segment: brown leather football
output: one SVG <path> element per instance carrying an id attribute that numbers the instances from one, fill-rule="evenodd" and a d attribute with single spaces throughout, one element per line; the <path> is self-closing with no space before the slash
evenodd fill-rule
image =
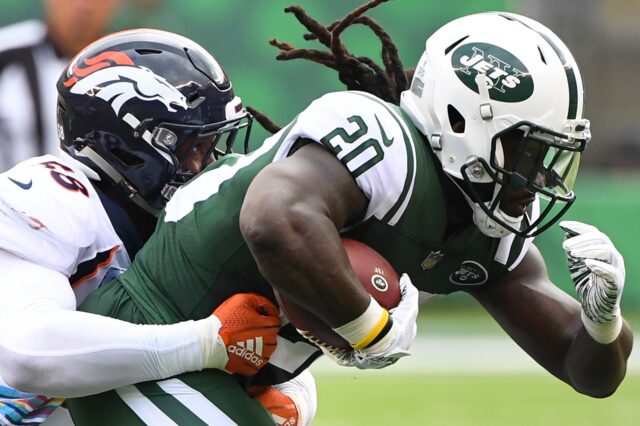
<path id="1" fill-rule="evenodd" d="M 372 248 L 364 243 L 348 238 L 341 238 L 351 265 L 364 289 L 376 299 L 381 306 L 387 309 L 391 309 L 397 306 L 401 298 L 398 274 L 385 258 Z M 340 336 L 326 323 L 319 317 L 293 302 L 276 291 L 276 297 L 283 313 L 296 328 L 306 332 L 326 344 L 342 349 L 351 349 L 349 343 Z"/>

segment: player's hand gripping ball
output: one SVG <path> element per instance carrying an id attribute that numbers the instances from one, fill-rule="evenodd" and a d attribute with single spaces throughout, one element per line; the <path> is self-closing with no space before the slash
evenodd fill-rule
<path id="1" fill-rule="evenodd" d="M 383 307 L 389 310 L 396 307 L 401 299 L 398 274 L 385 258 L 372 248 L 361 242 L 347 238 L 341 238 L 351 265 L 364 289 Z M 333 330 L 330 325 L 314 314 L 293 302 L 276 291 L 276 297 L 283 313 L 295 327 L 306 335 L 336 348 L 351 350 L 350 344 Z"/>

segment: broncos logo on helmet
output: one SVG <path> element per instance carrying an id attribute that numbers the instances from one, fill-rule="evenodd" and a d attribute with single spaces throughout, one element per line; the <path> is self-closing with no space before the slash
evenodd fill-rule
<path id="1" fill-rule="evenodd" d="M 89 45 L 75 57 L 57 82 L 58 98 L 58 132 L 62 150 L 81 166 L 86 174 L 98 182 L 109 182 L 122 194 L 149 213 L 157 215 L 177 188 L 202 169 L 219 154 L 230 152 L 239 131 L 244 130 L 244 146 L 247 146 L 252 119 L 232 89 L 231 83 L 215 58 L 195 42 L 179 35 L 158 30 L 134 29 L 111 34 Z"/>
<path id="2" fill-rule="evenodd" d="M 73 76 L 64 83 L 71 87 L 70 92 L 77 94 L 85 94 L 98 97 L 110 103 L 113 109 L 117 115 L 124 104 L 131 99 L 136 98 L 146 101 L 159 101 L 171 112 L 177 111 L 175 106 L 186 110 L 188 106 L 185 96 L 162 77 L 145 67 L 137 66 L 127 57 L 122 58 L 122 52 L 105 52 L 90 60 L 84 60 L 88 67 L 84 68 L 73 67 Z"/>

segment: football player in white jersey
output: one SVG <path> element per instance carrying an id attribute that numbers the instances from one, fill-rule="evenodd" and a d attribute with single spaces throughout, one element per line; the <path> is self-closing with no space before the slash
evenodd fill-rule
<path id="1" fill-rule="evenodd" d="M 71 63 L 58 82 L 58 131 L 63 155 L 59 158 L 49 155 L 29 159 L 0 175 L 0 269 L 2 273 L 0 308 L 0 373 L 6 385 L 0 386 L 0 424 L 33 424 L 42 422 L 67 397 L 90 394 L 133 383 L 169 377 L 182 372 L 216 368 L 245 375 L 254 374 L 259 367 L 225 349 L 232 343 L 250 338 L 263 339 L 263 363 L 274 350 L 279 323 L 277 308 L 266 299 L 250 295 L 235 296 L 208 318 L 171 325 L 146 326 L 75 311 L 77 305 L 96 288 L 129 267 L 131 260 L 154 229 L 156 216 L 176 189 L 220 154 L 230 152 L 237 134 L 245 133 L 245 150 L 252 119 L 232 91 L 231 83 L 216 60 L 195 42 L 171 33 L 148 30 L 132 30 L 110 35 L 86 47 Z M 233 315 L 234 326 L 224 322 Z M 53 398 L 23 392 L 32 392 L 57 397 Z M 239 314 L 246 323 L 237 323 Z"/>
<path id="2" fill-rule="evenodd" d="M 260 172 L 249 186 L 240 215 L 240 228 L 261 271 L 271 284 L 324 319 L 356 347 L 374 337 L 375 349 L 366 346 L 357 359 L 348 353 L 331 353 L 340 363 L 358 366 L 387 357 L 391 361 L 406 348 L 406 331 L 379 325 L 391 316 L 356 285 L 339 238 L 343 234 L 364 241 L 384 255 L 399 272 L 407 272 L 424 299 L 461 290 L 473 296 L 535 361 L 578 392 L 595 397 L 611 396 L 623 380 L 634 337 L 619 308 L 625 277 L 624 260 L 607 235 L 592 226 L 568 220 L 559 224 L 567 235 L 563 244 L 578 301 L 556 287 L 549 278 L 543 258 L 532 238 L 552 226 L 575 200 L 573 188 L 581 153 L 590 141 L 590 122 L 583 118 L 583 88 L 580 73 L 569 49 L 552 31 L 536 21 L 515 14 L 495 12 L 464 16 L 445 25 L 429 37 L 415 72 L 405 72 L 388 34 L 375 22 L 361 13 L 385 1 L 373 0 L 325 28 L 297 6 L 288 8 L 310 32 L 304 39 L 317 39 L 328 51 L 298 49 L 288 43 L 270 42 L 283 51 L 277 59 L 305 58 L 335 68 L 350 91 L 328 94 L 315 101 L 270 141 L 279 149 L 276 160 Z M 347 51 L 339 36 L 352 23 L 368 26 L 381 38 L 384 69 Z"/>

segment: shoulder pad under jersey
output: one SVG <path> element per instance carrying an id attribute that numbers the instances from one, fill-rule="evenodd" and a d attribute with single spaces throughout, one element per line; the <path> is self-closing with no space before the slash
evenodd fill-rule
<path id="1" fill-rule="evenodd" d="M 14 238 L 19 240 L 27 232 L 40 234 L 40 238 L 55 241 L 74 247 L 85 247 L 91 245 L 96 238 L 96 234 L 101 231 L 106 215 L 98 197 L 85 175 L 63 160 L 55 156 L 48 155 L 29 159 L 0 175 L 0 211 L 4 212 L 5 220 L 11 219 L 18 227 Z"/>
<path id="2" fill-rule="evenodd" d="M 415 178 L 416 157 L 414 143 L 407 123 L 393 106 L 370 94 L 356 91 L 329 93 L 316 100 L 299 115 L 287 138 L 293 142 L 302 136 L 322 144 L 346 166 L 370 202 L 365 219 L 372 217 L 383 218 L 391 224 L 395 223 L 400 214 L 398 207 L 407 196 Z"/>

